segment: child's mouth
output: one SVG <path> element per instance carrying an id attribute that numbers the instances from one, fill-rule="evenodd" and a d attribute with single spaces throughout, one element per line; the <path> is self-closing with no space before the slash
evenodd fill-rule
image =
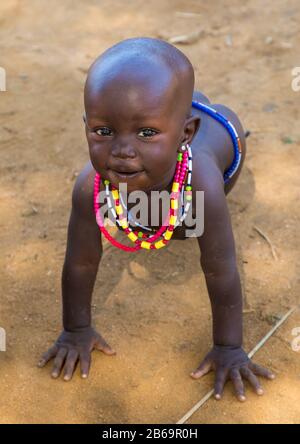
<path id="1" fill-rule="evenodd" d="M 143 170 L 134 172 L 120 172 L 115 170 L 111 170 L 115 175 L 123 179 L 130 179 L 135 177 L 143 172 Z"/>

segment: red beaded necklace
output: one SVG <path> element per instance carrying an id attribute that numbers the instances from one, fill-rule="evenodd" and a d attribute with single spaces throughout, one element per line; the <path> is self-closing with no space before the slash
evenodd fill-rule
<path id="1" fill-rule="evenodd" d="M 130 228 L 126 217 L 123 216 L 123 209 L 120 202 L 118 189 L 111 183 L 113 201 L 114 199 L 116 214 L 118 219 L 118 223 L 126 235 L 136 245 L 133 247 L 129 247 L 119 242 L 111 236 L 105 228 L 100 209 L 100 204 L 98 201 L 98 196 L 100 189 L 101 177 L 99 173 L 96 173 L 94 183 L 94 210 L 96 215 L 96 219 L 102 233 L 114 246 L 128 252 L 134 252 L 143 248 L 148 250 L 153 249 L 159 249 L 166 246 L 172 237 L 178 214 L 178 200 L 184 184 L 188 167 L 188 152 L 178 153 L 175 172 L 172 187 L 170 206 L 169 214 L 160 229 L 154 234 L 149 235 L 139 231 L 135 231 Z M 109 186 L 110 182 L 104 179 L 104 184 Z M 187 192 L 191 192 L 191 186 Z M 163 239 L 157 240 L 160 236 Z"/>

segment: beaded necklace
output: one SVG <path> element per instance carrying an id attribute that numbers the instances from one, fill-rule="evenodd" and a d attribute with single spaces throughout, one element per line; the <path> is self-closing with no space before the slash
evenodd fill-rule
<path id="1" fill-rule="evenodd" d="M 192 196 L 191 188 L 192 170 L 192 154 L 191 147 L 187 143 L 186 147 L 188 151 L 188 161 L 187 178 L 187 182 L 186 187 L 182 187 L 180 195 L 181 214 L 177 219 L 175 226 L 175 228 L 184 221 L 188 213 L 191 204 Z M 123 207 L 127 212 L 129 225 L 133 225 L 135 226 L 151 232 L 155 232 L 155 230 L 141 224 L 135 220 L 131 214 L 130 210 L 128 210 L 121 193 L 119 193 L 120 201 Z M 120 223 L 115 210 L 112 204 L 110 195 L 109 182 L 105 183 L 105 190 L 108 207 L 112 213 L 115 220 L 118 225 L 120 225 Z M 185 151 L 185 145 L 181 148 Z"/>
<path id="2" fill-rule="evenodd" d="M 105 227 L 101 216 L 100 205 L 97 199 L 100 188 L 101 177 L 99 173 L 96 173 L 94 183 L 94 209 L 96 214 L 96 218 L 101 231 L 108 240 L 115 246 L 123 250 L 132 252 L 142 249 L 159 249 L 165 247 L 171 239 L 177 221 L 178 213 L 178 198 L 182 190 L 188 171 L 188 182 L 191 183 L 192 165 L 192 159 L 189 159 L 189 155 L 185 146 L 182 146 L 183 153 L 178 153 L 174 179 L 172 184 L 172 188 L 169 213 L 161 228 L 152 235 L 148 236 L 147 234 L 140 231 L 133 231 L 130 227 L 126 217 L 123 216 L 124 212 L 121 203 L 118 189 L 112 184 L 108 180 L 104 180 L 104 184 L 106 188 L 106 194 L 109 186 L 111 184 L 113 198 L 115 206 L 115 210 L 113 214 L 118 224 L 123 230 L 127 236 L 135 245 L 133 248 L 120 243 L 109 234 Z M 191 200 L 192 189 L 191 185 L 186 184 L 185 188 L 187 200 Z M 106 195 L 108 205 L 112 209 L 110 197 Z M 191 154 L 189 145 L 188 149 Z M 161 237 L 163 239 L 156 240 Z"/>
<path id="3" fill-rule="evenodd" d="M 172 237 L 174 229 L 184 220 L 189 210 L 192 198 L 192 188 L 191 184 L 192 170 L 192 152 L 190 146 L 182 147 L 183 153 L 178 154 L 172 189 L 169 214 L 160 229 L 155 232 L 153 229 L 144 226 L 133 220 L 129 210 L 128 217 L 134 225 L 147 230 L 155 234 L 149 235 L 140 231 L 135 231 L 130 228 L 127 218 L 123 216 L 123 207 L 127 210 L 121 195 L 116 187 L 107 180 L 104 181 L 107 203 L 117 223 L 123 230 L 127 236 L 135 245 L 133 248 L 120 243 L 109 234 L 105 227 L 101 216 L 100 205 L 97 199 L 99 193 L 101 178 L 99 173 L 96 173 L 94 183 L 94 210 L 96 214 L 96 218 L 101 231 L 108 240 L 115 246 L 126 251 L 133 252 L 142 249 L 150 250 L 153 249 L 159 249 L 166 246 Z M 232 165 L 224 172 L 224 184 L 228 183 L 231 178 L 237 170 L 240 164 L 242 155 L 242 149 L 240 139 L 234 125 L 225 117 L 213 108 L 197 101 L 193 100 L 191 105 L 206 113 L 216 120 L 226 128 L 232 140 L 234 149 L 234 159 Z M 109 191 L 110 184 L 112 189 L 112 195 L 115 207 L 114 209 L 110 196 Z M 178 218 L 179 199 L 181 195 L 181 214 Z M 187 203 L 184 208 L 184 190 Z M 187 182 L 185 186 L 184 185 L 187 175 Z M 157 240 L 160 236 L 163 239 Z"/>

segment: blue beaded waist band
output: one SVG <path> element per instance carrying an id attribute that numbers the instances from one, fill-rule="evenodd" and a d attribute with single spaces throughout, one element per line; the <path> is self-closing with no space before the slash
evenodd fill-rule
<path id="1" fill-rule="evenodd" d="M 192 105 L 197 109 L 204 112 L 212 117 L 225 127 L 230 135 L 231 139 L 233 143 L 234 151 L 234 159 L 231 166 L 224 172 L 224 182 L 227 183 L 231 178 L 237 170 L 240 164 L 242 155 L 242 151 L 241 142 L 237 132 L 233 124 L 223 115 L 210 106 L 206 104 L 201 103 L 197 101 L 193 100 Z"/>

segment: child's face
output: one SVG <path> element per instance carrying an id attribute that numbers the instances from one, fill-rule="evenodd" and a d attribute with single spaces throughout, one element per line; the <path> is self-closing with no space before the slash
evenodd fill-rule
<path id="1" fill-rule="evenodd" d="M 185 119 L 182 115 L 174 87 L 168 78 L 168 88 L 164 87 L 161 83 L 153 88 L 153 82 L 136 81 L 135 83 L 123 81 L 113 82 L 97 90 L 90 88 L 85 98 L 86 116 L 86 134 L 88 142 L 91 161 L 96 171 L 100 173 L 103 179 L 108 179 L 115 185 L 126 182 L 128 191 L 141 190 L 148 192 L 152 190 L 159 190 L 171 183 L 174 174 L 177 157 L 177 151 L 181 144 Z"/>

